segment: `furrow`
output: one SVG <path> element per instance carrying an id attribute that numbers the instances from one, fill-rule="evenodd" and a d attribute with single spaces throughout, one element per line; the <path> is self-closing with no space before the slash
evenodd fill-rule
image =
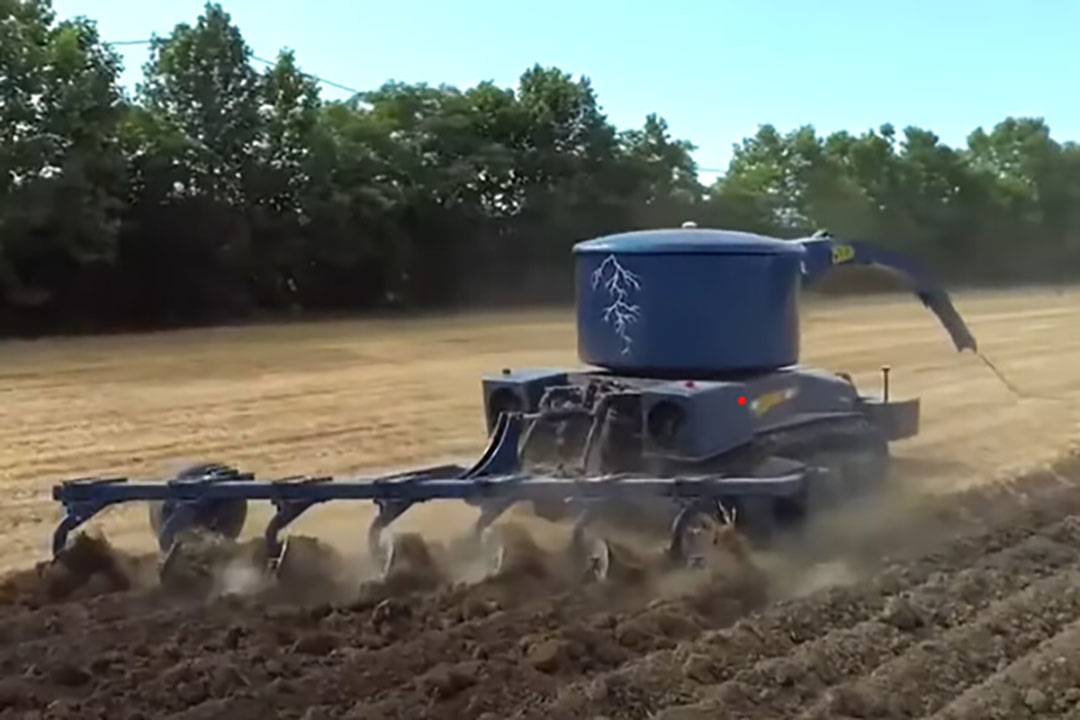
<path id="1" fill-rule="evenodd" d="M 1077 548 L 1080 544 L 1080 520 L 1067 518 L 1011 546 L 977 559 L 961 553 L 951 568 L 942 567 L 925 575 L 907 574 L 908 584 L 889 576 L 874 579 L 872 593 L 862 586 L 836 588 L 778 606 L 672 650 L 654 653 L 592 680 L 569 685 L 552 705 L 523 713 L 525 717 L 574 717 L 590 713 L 642 719 L 662 708 L 692 703 L 718 691 L 729 702 L 742 694 L 753 709 L 772 697 L 784 708 L 799 708 L 830 685 L 890 658 L 917 639 L 904 626 L 912 621 L 947 629 L 968 621 L 987 605 L 1078 561 Z"/>
<path id="2" fill-rule="evenodd" d="M 1047 573 L 1064 566 L 1076 567 L 1080 525 L 1073 524 L 1072 545 L 1063 545 L 1042 537 L 1031 538 L 1007 556 L 1011 563 L 997 563 L 959 573 L 948 584 L 930 582 L 908 594 L 897 596 L 881 615 L 849 629 L 839 630 L 800 647 L 788 656 L 766 660 L 736 674 L 731 680 L 705 691 L 705 700 L 692 706 L 694 712 L 715 712 L 720 707 L 746 718 L 792 717 L 823 694 L 828 700 L 824 707 L 812 706 L 805 718 L 835 717 L 837 698 L 847 698 L 846 684 L 826 693 L 826 689 L 877 668 L 886 670 L 893 658 L 904 658 L 916 641 L 945 632 L 960 632 L 997 598 L 1014 598 L 1034 581 L 1037 588 L 1050 581 L 1056 590 L 1062 586 L 1060 574 L 1044 580 Z M 682 718 L 691 707 L 671 715 Z"/>
<path id="3" fill-rule="evenodd" d="M 1017 659 L 979 684 L 969 688 L 932 716 L 932 720 L 1026 720 L 1038 718 L 1080 718 L 1080 622 L 1073 622 L 1034 651 Z M 1048 607 L 1042 610 L 1042 618 L 1033 624 L 1038 627 L 1055 622 L 1054 608 Z M 1074 586 L 1067 591 L 1074 594 L 1079 591 Z"/>
<path id="4" fill-rule="evenodd" d="M 806 713 L 804 718 L 870 717 L 913 718 L 936 710 L 988 674 L 1031 651 L 1080 615 L 1080 572 L 1071 570 L 1045 580 L 1007 599 L 994 604 L 974 622 L 939 635 L 933 635 L 868 676 L 836 688 Z"/>

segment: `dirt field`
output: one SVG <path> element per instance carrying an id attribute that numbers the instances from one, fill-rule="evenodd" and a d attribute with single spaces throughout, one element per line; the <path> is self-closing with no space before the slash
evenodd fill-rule
<path id="1" fill-rule="evenodd" d="M 139 587 L 148 575 L 147 561 L 93 549 L 71 568 L 22 572 L 0 590 L 0 717 L 211 718 L 637 718 L 1080 718 L 1080 462 L 1065 451 L 1080 434 L 1080 291 L 961 294 L 956 303 L 989 357 L 1031 398 L 1016 398 L 975 356 L 957 354 L 931 314 L 907 297 L 809 304 L 804 315 L 804 361 L 853 374 L 859 385 L 876 389 L 880 364 L 893 366 L 893 393 L 923 397 L 923 433 L 896 446 L 894 488 L 876 503 L 822 519 L 816 541 L 791 551 L 759 556 L 711 577 L 666 575 L 646 581 L 582 587 L 559 574 L 534 572 L 404 594 L 371 582 L 347 597 L 297 605 L 277 594 L 206 599 Z M 475 456 L 484 444 L 478 377 L 504 366 L 574 363 L 574 337 L 567 313 L 466 316 L 404 323 L 333 323 L 6 344 L 0 350 L 5 424 L 0 442 L 6 567 L 43 560 L 56 513 L 46 491 L 57 478 L 94 472 L 154 474 L 185 461 L 219 459 L 270 474 L 345 472 Z M 342 502 L 307 515 L 293 532 L 316 534 L 346 551 L 360 550 L 370 510 Z M 445 539 L 465 529 L 472 512 L 433 505 L 403 517 L 402 527 Z M 144 508 L 112 512 L 103 526 L 113 544 L 128 552 L 150 548 Z M 259 533 L 265 513 L 252 513 L 247 535 Z"/>

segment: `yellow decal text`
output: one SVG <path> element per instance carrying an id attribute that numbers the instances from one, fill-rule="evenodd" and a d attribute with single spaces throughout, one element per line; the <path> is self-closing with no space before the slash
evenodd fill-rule
<path id="1" fill-rule="evenodd" d="M 795 388 L 787 388 L 768 392 L 754 399 L 751 404 L 751 408 L 756 415 L 760 417 L 779 405 L 789 400 L 795 396 L 797 392 Z"/>
<path id="2" fill-rule="evenodd" d="M 851 261 L 855 255 L 855 251 L 852 246 L 844 244 L 834 244 L 832 248 L 832 264 L 840 264 Z"/>

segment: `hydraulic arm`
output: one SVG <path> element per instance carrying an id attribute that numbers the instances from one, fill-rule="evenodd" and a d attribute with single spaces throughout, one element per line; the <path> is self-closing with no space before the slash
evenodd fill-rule
<path id="1" fill-rule="evenodd" d="M 838 242 L 826 233 L 819 233 L 799 241 L 806 249 L 802 272 L 803 281 L 809 284 L 817 281 L 833 268 L 842 265 L 853 265 L 875 266 L 900 276 L 926 307 L 937 315 L 952 339 L 958 351 L 969 350 L 977 352 L 977 342 L 955 308 L 947 292 L 922 268 L 912 259 L 895 252 L 857 241 Z"/>

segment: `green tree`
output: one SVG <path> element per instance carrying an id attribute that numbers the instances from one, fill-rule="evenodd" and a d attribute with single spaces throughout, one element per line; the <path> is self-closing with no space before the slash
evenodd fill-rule
<path id="1" fill-rule="evenodd" d="M 87 279 L 114 259 L 123 165 L 116 136 L 124 105 L 116 83 L 119 59 L 100 42 L 94 23 L 82 18 L 57 23 L 47 0 L 0 0 L 0 300 L 14 307 L 46 306 L 62 314 L 64 302 L 76 307 L 85 298 L 73 299 Z"/>
<path id="2" fill-rule="evenodd" d="M 250 282 L 257 304 L 278 308 L 294 304 L 298 299 L 296 259 L 301 255 L 302 230 L 312 221 L 308 208 L 313 190 L 314 143 L 319 120 L 320 102 L 316 82 L 298 70 L 293 52 L 282 51 L 275 64 L 262 75 L 258 89 L 260 112 L 251 165 L 248 170 L 245 194 L 248 202 L 252 241 Z"/>
<path id="3" fill-rule="evenodd" d="M 632 215 L 631 225 L 652 227 L 677 225 L 688 218 L 687 213 L 694 214 L 697 206 L 704 196 L 706 190 L 697 179 L 697 167 L 692 154 L 696 147 L 688 141 L 671 139 L 667 122 L 656 114 L 649 114 L 642 128 L 623 132 L 619 137 L 623 159 L 616 166 L 618 176 L 625 179 L 628 185 L 617 186 L 624 202 L 629 202 Z"/>
<path id="4" fill-rule="evenodd" d="M 139 88 L 139 96 L 145 109 L 181 137 L 183 154 L 175 159 L 183 169 L 183 178 L 175 188 L 175 197 L 201 197 L 238 207 L 245 205 L 245 181 L 254 162 L 254 144 L 259 132 L 260 81 L 250 62 L 251 53 L 240 32 L 220 5 L 208 3 L 195 25 L 179 24 L 167 38 L 154 38 L 151 47 L 151 59 L 145 69 L 145 81 Z"/>
<path id="5" fill-rule="evenodd" d="M 0 328 L 61 328 L 86 320 L 152 326 L 235 317 L 254 311 L 363 309 L 384 304 L 443 305 L 476 299 L 572 298 L 571 243 L 599 234 L 642 227 L 675 226 L 683 221 L 790 236 L 826 227 L 839 235 L 867 238 L 921 257 L 939 274 L 972 282 L 1071 278 L 1080 268 L 1080 146 L 1056 140 L 1040 118 L 1010 118 L 971 134 L 965 147 L 951 148 L 927 128 L 891 126 L 823 135 L 807 124 L 783 132 L 766 123 L 736 146 L 727 173 L 709 189 L 698 182 L 691 141 L 673 138 L 665 119 L 652 112 L 638 128 L 621 130 L 607 120 L 590 79 L 538 64 L 526 69 L 512 88 L 484 81 L 470 88 L 389 82 L 342 102 L 324 102 L 292 52 L 283 50 L 269 68 L 257 71 L 240 31 L 219 4 L 207 4 L 192 24 L 179 23 L 167 37 L 155 38 L 137 95 L 128 102 L 115 86 L 119 63 L 85 18 L 56 23 L 47 0 L 0 0 Z"/>

